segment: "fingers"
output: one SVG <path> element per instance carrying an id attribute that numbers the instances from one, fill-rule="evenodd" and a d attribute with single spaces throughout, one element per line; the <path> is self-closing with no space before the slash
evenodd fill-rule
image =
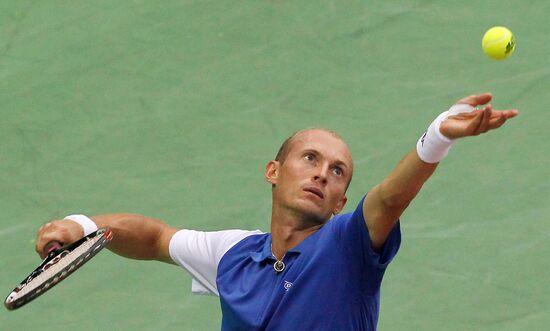
<path id="1" fill-rule="evenodd" d="M 500 127 L 509 119 L 515 117 L 519 114 L 517 110 L 507 110 L 503 111 L 493 111 L 492 115 L 489 122 L 489 130 L 491 130 L 496 129 Z"/>
<path id="2" fill-rule="evenodd" d="M 512 110 L 499 110 L 495 112 L 502 113 L 503 113 L 507 120 L 508 119 L 515 117 L 520 114 L 519 113 L 518 110 L 514 109 L 510 109 Z"/>
<path id="3" fill-rule="evenodd" d="M 507 119 L 504 113 L 499 113 L 497 116 L 491 119 L 489 125 L 490 125 L 490 129 L 494 129 L 498 128 L 503 125 L 506 121 Z"/>
<path id="4" fill-rule="evenodd" d="M 463 98 L 456 102 L 456 104 L 468 104 L 475 107 L 477 106 L 486 104 L 492 100 L 492 94 L 490 93 L 483 93 L 481 94 L 475 95 L 471 95 Z"/>
<path id="5" fill-rule="evenodd" d="M 481 109 L 473 112 L 471 113 L 474 117 L 469 124 L 466 130 L 466 135 L 471 136 L 475 136 L 479 135 L 486 124 L 487 119 L 486 110 L 487 109 Z"/>
<path id="6" fill-rule="evenodd" d="M 476 136 L 500 127 L 509 119 L 519 115 L 518 111 L 514 109 L 504 110 L 494 110 L 488 102 L 493 98 L 489 92 L 484 94 L 472 95 L 459 100 L 458 103 L 463 103 L 476 107 L 473 111 L 460 113 L 455 115 L 448 116 L 441 124 L 440 131 L 443 135 L 451 139 L 455 139 L 468 136 Z"/>
<path id="7" fill-rule="evenodd" d="M 52 241 L 57 237 L 55 233 L 56 232 L 55 227 L 53 222 L 49 222 L 40 227 L 35 241 L 35 250 L 41 258 L 45 258 L 47 254 L 45 247 L 48 243 Z"/>
<path id="8" fill-rule="evenodd" d="M 57 220 L 59 221 L 54 221 L 44 224 L 38 231 L 35 243 L 35 250 L 41 258 L 45 258 L 47 255 L 47 247 L 51 242 L 58 242 L 64 244 L 68 244 L 77 240 L 83 236 L 83 231 L 80 225 L 72 221 L 64 220 Z"/>
<path id="9" fill-rule="evenodd" d="M 482 115 L 480 123 L 475 132 L 474 135 L 478 135 L 487 132 L 489 129 L 489 123 L 491 118 L 492 106 L 488 105 L 482 109 L 481 112 Z"/>
<path id="10" fill-rule="evenodd" d="M 56 241 L 52 241 L 47 244 L 46 245 L 43 250 L 46 254 L 50 253 L 50 252 L 58 249 L 62 247 L 62 243 L 60 243 Z"/>
<path id="11" fill-rule="evenodd" d="M 517 110 L 507 110 L 501 111 L 493 110 L 491 104 L 479 110 L 474 112 L 475 118 L 469 126 L 470 135 L 476 136 L 501 127 L 508 119 L 515 117 L 519 114 Z"/>

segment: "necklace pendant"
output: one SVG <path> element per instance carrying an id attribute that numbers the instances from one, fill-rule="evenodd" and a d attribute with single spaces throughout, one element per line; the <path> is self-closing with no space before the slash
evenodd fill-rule
<path id="1" fill-rule="evenodd" d="M 284 262 L 281 260 L 277 260 L 274 264 L 273 266 L 274 270 L 278 273 L 282 272 L 284 270 L 285 266 Z"/>

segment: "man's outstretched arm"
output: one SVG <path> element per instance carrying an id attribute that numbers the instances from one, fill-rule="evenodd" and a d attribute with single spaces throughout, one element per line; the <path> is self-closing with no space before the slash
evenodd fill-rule
<path id="1" fill-rule="evenodd" d="M 478 95 L 469 96 L 458 101 L 457 105 L 470 105 L 465 108 L 456 107 L 462 110 L 473 107 L 478 107 L 472 111 L 453 114 L 453 108 L 436 119 L 429 128 L 427 134 L 432 136 L 428 137 L 424 135 L 419 142 L 417 148 L 407 154 L 399 163 L 389 176 L 371 190 L 365 199 L 363 206 L 364 215 L 374 249 L 380 249 L 385 242 L 387 237 L 401 215 L 420 190 L 423 185 L 434 172 L 440 159 L 445 156 L 451 143 L 456 139 L 469 136 L 475 136 L 499 128 L 509 119 L 514 117 L 519 113 L 515 110 L 494 110 L 488 102 L 492 99 L 492 94 L 486 93 Z M 438 134 L 440 138 L 434 139 Z"/>
<path id="2" fill-rule="evenodd" d="M 98 228 L 109 227 L 113 233 L 113 238 L 107 248 L 119 255 L 129 258 L 143 260 L 157 260 L 174 264 L 169 253 L 169 244 L 172 237 L 177 231 L 177 229 L 170 227 L 160 220 L 135 214 L 110 214 L 91 217 L 91 220 L 96 224 Z M 74 221 L 66 219 L 49 222 L 39 229 L 37 236 L 35 249 L 43 259 L 46 255 L 45 248 L 48 243 L 55 241 L 65 244 L 69 244 L 76 241 L 84 236 L 83 227 Z"/>

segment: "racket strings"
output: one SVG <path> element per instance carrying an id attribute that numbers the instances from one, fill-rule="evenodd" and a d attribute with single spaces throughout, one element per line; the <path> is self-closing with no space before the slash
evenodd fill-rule
<path id="1" fill-rule="evenodd" d="M 92 251 L 88 252 L 88 256 L 83 254 L 90 249 L 94 244 L 103 237 L 99 236 L 98 237 L 90 239 L 86 241 L 64 256 L 61 257 L 55 264 L 51 265 L 45 270 L 37 276 L 29 281 L 19 292 L 15 293 L 13 299 L 24 296 L 42 285 L 46 288 L 54 284 L 79 266 L 87 257 L 93 253 Z M 69 266 L 69 270 L 61 271 Z M 61 272 L 61 275 L 56 276 L 59 272 Z M 49 282 L 52 277 L 53 277 L 53 281 Z M 45 269 L 48 265 L 44 265 Z M 74 260 L 77 262 L 73 264 Z"/>

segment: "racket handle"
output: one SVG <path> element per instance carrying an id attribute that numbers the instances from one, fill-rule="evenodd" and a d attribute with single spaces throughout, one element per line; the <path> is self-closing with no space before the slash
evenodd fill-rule
<path id="1" fill-rule="evenodd" d="M 44 250 L 47 254 L 62 247 L 62 243 L 61 243 L 57 241 L 52 241 L 45 245 Z"/>

